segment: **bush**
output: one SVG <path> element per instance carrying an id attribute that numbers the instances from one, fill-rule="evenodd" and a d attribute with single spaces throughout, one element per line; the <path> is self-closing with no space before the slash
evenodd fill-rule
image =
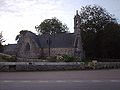
<path id="1" fill-rule="evenodd" d="M 66 62 L 72 62 L 76 61 L 76 58 L 72 56 L 64 55 L 63 56 L 63 61 Z"/>
<path id="2" fill-rule="evenodd" d="M 14 56 L 12 56 L 0 53 L 0 61 L 11 62 L 15 62 L 16 61 L 16 57 Z"/>
<path id="3" fill-rule="evenodd" d="M 82 60 L 82 61 L 86 63 L 91 62 L 92 62 L 92 59 L 86 58 Z"/>
<path id="4" fill-rule="evenodd" d="M 67 55 L 57 55 L 59 56 L 53 56 L 45 57 L 43 58 L 47 61 L 54 62 L 69 62 L 80 61 L 80 58 L 75 57 Z"/>

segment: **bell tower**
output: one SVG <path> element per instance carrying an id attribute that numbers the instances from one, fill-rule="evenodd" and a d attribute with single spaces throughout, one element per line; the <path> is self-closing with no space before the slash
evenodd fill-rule
<path id="1" fill-rule="evenodd" d="M 80 16 L 78 13 L 78 10 L 76 10 L 76 15 L 74 17 L 74 33 L 75 37 L 74 44 L 74 56 L 79 57 L 80 57 L 80 59 L 81 61 L 84 57 L 84 55 L 82 43 L 81 33 L 80 26 L 81 21 Z"/>
<path id="2" fill-rule="evenodd" d="M 74 33 L 76 34 L 80 34 L 80 17 L 78 13 L 78 10 L 76 10 L 76 15 L 74 17 Z"/>

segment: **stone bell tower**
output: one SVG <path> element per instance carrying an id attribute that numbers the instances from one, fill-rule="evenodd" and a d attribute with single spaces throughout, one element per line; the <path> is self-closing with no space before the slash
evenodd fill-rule
<path id="1" fill-rule="evenodd" d="M 78 15 L 78 10 L 76 10 L 76 15 L 74 17 L 74 33 L 75 37 L 74 44 L 74 56 L 79 57 L 80 57 L 80 61 L 81 60 L 84 58 L 84 54 L 83 49 L 81 35 L 80 24 L 81 20 L 79 14 Z"/>

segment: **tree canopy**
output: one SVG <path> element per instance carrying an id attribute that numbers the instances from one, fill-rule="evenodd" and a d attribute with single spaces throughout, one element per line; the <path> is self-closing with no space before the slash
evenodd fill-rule
<path id="1" fill-rule="evenodd" d="M 80 14 L 81 20 L 81 28 L 85 30 L 83 31 L 89 31 L 87 30 L 91 31 L 90 30 L 94 32 L 99 32 L 97 31 L 102 30 L 102 27 L 103 29 L 105 25 L 110 22 L 115 22 L 116 21 L 115 17 L 114 19 L 110 13 L 109 13 L 103 8 L 99 6 L 95 5 L 92 6 L 90 5 L 84 7 L 83 8 L 82 6 Z"/>
<path id="2" fill-rule="evenodd" d="M 40 25 L 36 25 L 35 28 L 39 34 L 43 34 L 47 33 L 51 34 L 58 33 L 64 33 L 68 31 L 68 29 L 67 25 L 63 24 L 62 23 L 62 22 L 55 17 L 51 19 L 46 19 L 42 22 L 41 23 Z"/>
<path id="3" fill-rule="evenodd" d="M 86 57 L 93 58 L 120 58 L 120 54 L 118 53 L 120 49 L 120 27 L 115 18 L 103 8 L 99 6 L 95 5 L 91 6 L 92 5 L 88 5 L 86 6 L 81 8 L 80 16 L 81 20 L 81 28 L 80 26 L 82 34 L 83 46 L 85 51 Z"/>

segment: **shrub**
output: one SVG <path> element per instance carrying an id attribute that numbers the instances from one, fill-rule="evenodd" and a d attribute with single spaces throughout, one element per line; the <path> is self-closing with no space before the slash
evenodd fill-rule
<path id="1" fill-rule="evenodd" d="M 0 53 L 0 61 L 13 62 L 17 61 L 16 60 L 16 57 L 14 56 L 12 56 Z"/>
<path id="2" fill-rule="evenodd" d="M 86 58 L 82 60 L 82 61 L 86 63 L 91 62 L 92 62 L 92 59 Z"/>
<path id="3" fill-rule="evenodd" d="M 71 62 L 76 61 L 76 58 L 72 56 L 64 55 L 63 56 L 63 61 L 66 62 Z"/>
<path id="4" fill-rule="evenodd" d="M 47 61 L 54 62 L 69 62 L 80 61 L 80 58 L 75 57 L 67 55 L 56 55 L 58 56 L 53 56 L 45 57 L 43 58 Z"/>

